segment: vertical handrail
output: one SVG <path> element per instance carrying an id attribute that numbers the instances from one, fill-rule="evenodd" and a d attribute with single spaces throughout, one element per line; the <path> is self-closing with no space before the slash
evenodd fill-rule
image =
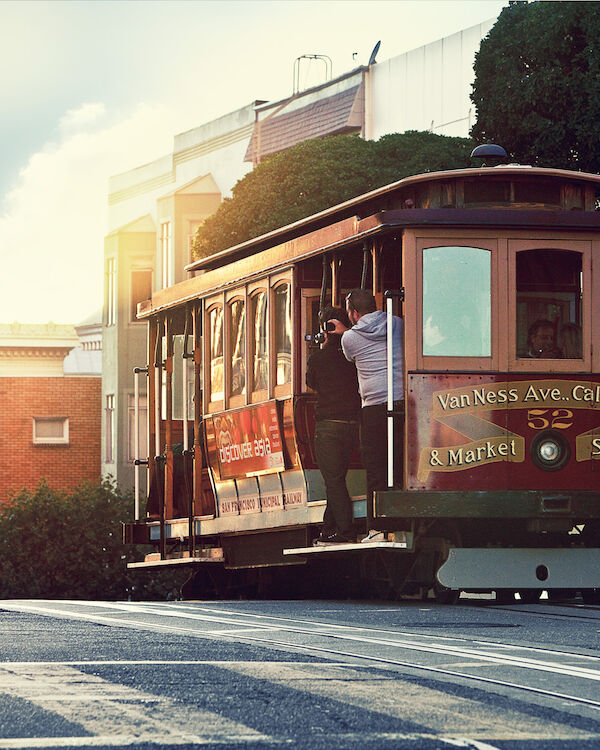
<path id="1" fill-rule="evenodd" d="M 202 430 L 201 423 L 203 407 L 202 398 L 202 319 L 201 304 L 193 306 L 193 343 L 194 379 L 194 419 L 193 488 L 192 495 L 195 509 L 199 507 L 203 516 L 208 509 L 204 505 L 202 493 Z"/>
<path id="2" fill-rule="evenodd" d="M 187 360 L 189 356 L 187 348 L 189 327 L 189 312 L 186 306 L 185 313 L 185 318 L 183 338 L 182 357 L 182 410 L 183 432 L 183 449 L 185 453 L 189 448 L 189 438 L 187 426 L 189 415 L 188 409 L 187 386 Z"/>
<path id="3" fill-rule="evenodd" d="M 140 397 L 139 386 L 139 376 L 141 373 L 148 374 L 148 367 L 135 367 L 134 370 L 134 462 L 134 521 L 140 520 L 140 465 L 148 465 L 148 461 L 141 459 L 140 455 L 139 436 L 140 423 L 139 408 L 139 401 Z"/>
<path id="4" fill-rule="evenodd" d="M 161 324 L 159 320 L 157 323 L 157 331 L 155 347 L 154 368 L 154 411 L 155 439 L 154 452 L 156 458 L 160 455 L 160 427 L 162 387 L 161 380 L 162 358 L 162 347 Z"/>
<path id="5" fill-rule="evenodd" d="M 193 461 L 194 450 L 190 450 L 189 443 L 188 425 L 189 417 L 187 366 L 189 359 L 193 357 L 188 350 L 189 325 L 190 321 L 190 309 L 186 306 L 185 310 L 184 337 L 182 351 L 182 393 L 183 448 L 183 462 L 184 484 L 187 495 L 188 507 L 188 549 L 191 558 L 194 554 L 195 550 L 195 507 L 193 487 L 193 478 L 191 486 L 188 474 L 188 467 L 190 464 L 190 457 Z"/>
<path id="6" fill-rule="evenodd" d="M 174 518 L 174 466 L 173 443 L 173 358 L 174 333 L 175 327 L 173 318 L 166 316 L 164 329 L 166 345 L 166 356 L 164 365 L 165 375 L 165 488 L 165 506 L 167 517 Z"/>
<path id="7" fill-rule="evenodd" d="M 320 294 L 319 313 L 320 315 L 323 310 L 325 306 L 327 287 L 329 272 L 328 261 L 328 257 L 326 253 L 324 253 L 322 261 L 322 277 Z"/>
<path id="8" fill-rule="evenodd" d="M 364 242 L 363 247 L 363 261 L 361 277 L 361 281 L 360 288 L 365 290 L 367 286 L 367 279 L 369 263 L 370 251 L 366 242 Z"/>
<path id="9" fill-rule="evenodd" d="M 140 458 L 139 453 L 139 368 L 134 368 L 134 520 L 138 521 L 140 517 L 140 498 L 139 465 L 137 462 Z"/>
<path id="10" fill-rule="evenodd" d="M 159 499 L 159 512 L 160 532 L 159 544 L 161 559 L 165 559 L 166 555 L 165 520 L 165 497 L 164 472 L 161 477 L 161 468 L 164 464 L 161 454 L 160 437 L 162 390 L 161 376 L 163 363 L 162 356 L 162 322 L 157 319 L 157 326 L 154 363 L 154 406 L 155 440 L 154 450 L 155 458 L 155 471 L 156 483 Z"/>
<path id="11" fill-rule="evenodd" d="M 392 333 L 393 321 L 393 301 L 391 296 L 386 295 L 387 324 L 386 329 L 387 367 L 387 445 L 388 449 L 387 464 L 388 487 L 392 489 L 394 482 L 394 436 L 393 395 L 393 337 Z"/>
<path id="12" fill-rule="evenodd" d="M 394 428 L 396 413 L 394 410 L 394 361 L 393 356 L 394 352 L 393 347 L 393 297 L 398 297 L 400 301 L 404 301 L 405 290 L 402 288 L 398 291 L 385 290 L 384 294 L 386 301 L 386 349 L 387 371 L 387 441 L 388 445 L 387 460 L 387 472 L 388 488 L 394 487 L 394 444 L 395 432 Z"/>

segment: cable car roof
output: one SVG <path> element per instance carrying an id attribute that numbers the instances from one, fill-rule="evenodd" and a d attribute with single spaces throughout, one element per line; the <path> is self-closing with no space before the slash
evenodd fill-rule
<path id="1" fill-rule="evenodd" d="M 187 272 L 216 269 L 271 246 L 276 245 L 337 221 L 350 217 L 364 218 L 369 213 L 376 213 L 383 208 L 371 205 L 386 197 L 410 187 L 429 182 L 444 181 L 474 178 L 490 178 L 495 181 L 501 177 L 542 178 L 564 182 L 586 183 L 600 187 L 600 175 L 574 171 L 526 166 L 512 164 L 492 167 L 481 167 L 458 170 L 447 170 L 410 176 L 364 194 L 305 218 L 191 263 L 184 268 Z M 358 211 L 363 205 L 368 211 Z"/>

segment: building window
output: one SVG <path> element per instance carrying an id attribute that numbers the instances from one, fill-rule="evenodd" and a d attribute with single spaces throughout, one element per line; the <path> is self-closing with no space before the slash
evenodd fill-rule
<path id="1" fill-rule="evenodd" d="M 491 253 L 486 249 L 458 246 L 428 248 L 423 250 L 423 355 L 432 356 L 491 357 Z"/>
<path id="2" fill-rule="evenodd" d="M 173 282 L 173 260 L 172 253 L 173 249 L 172 240 L 172 222 L 168 221 L 160 224 L 160 243 L 161 265 L 161 285 L 163 289 L 169 287 Z"/>
<path id="3" fill-rule="evenodd" d="M 33 444 L 69 444 L 69 427 L 68 418 L 64 417 L 33 417 Z"/>
<path id="4" fill-rule="evenodd" d="M 105 463 L 114 463 L 114 409 L 115 399 L 114 394 L 106 394 L 105 411 Z"/>
<path id="5" fill-rule="evenodd" d="M 116 265 L 116 259 L 112 258 L 107 259 L 106 278 L 106 326 L 111 326 L 116 324 L 117 292 Z"/>
<path id="6" fill-rule="evenodd" d="M 147 438 L 147 429 L 146 425 L 147 419 L 147 398 L 144 394 L 139 396 L 138 413 L 138 435 L 139 455 L 135 455 L 135 396 L 129 393 L 128 400 L 128 461 L 132 462 L 137 458 L 145 459 L 148 457 Z"/>
<path id="7" fill-rule="evenodd" d="M 152 269 L 134 269 L 131 273 L 130 319 L 131 322 L 137 322 L 137 307 L 138 303 L 150 299 L 152 295 Z"/>

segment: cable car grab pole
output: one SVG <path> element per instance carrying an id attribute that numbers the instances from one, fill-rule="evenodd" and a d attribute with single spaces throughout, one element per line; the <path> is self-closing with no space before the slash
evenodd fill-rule
<path id="1" fill-rule="evenodd" d="M 387 409 L 388 413 L 387 420 L 388 476 L 388 487 L 392 489 L 394 482 L 394 428 L 393 403 L 394 396 L 393 389 L 393 338 L 392 334 L 393 320 L 393 301 L 392 296 L 386 293 L 387 297 L 386 303 L 387 315 L 386 337 L 387 351 Z"/>
<path id="2" fill-rule="evenodd" d="M 135 367 L 134 370 L 134 473 L 134 520 L 140 520 L 140 466 L 149 462 L 140 458 L 139 431 L 140 426 L 139 403 L 140 396 L 139 387 L 139 377 L 140 373 L 148 374 L 148 367 Z"/>

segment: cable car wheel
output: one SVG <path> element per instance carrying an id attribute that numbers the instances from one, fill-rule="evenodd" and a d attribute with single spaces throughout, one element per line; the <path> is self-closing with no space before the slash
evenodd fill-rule
<path id="1" fill-rule="evenodd" d="M 394 554 L 390 551 L 382 550 L 369 550 L 360 558 L 360 577 L 364 595 L 370 598 L 380 599 L 389 601 L 401 599 L 411 567 L 412 556 Z"/>

